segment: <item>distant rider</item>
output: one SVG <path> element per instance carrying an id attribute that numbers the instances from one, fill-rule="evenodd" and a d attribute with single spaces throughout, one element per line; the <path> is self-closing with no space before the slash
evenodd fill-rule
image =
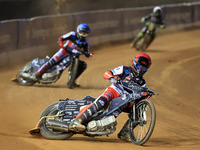
<path id="1" fill-rule="evenodd" d="M 29 78 L 34 81 L 38 81 L 47 70 L 53 66 L 57 64 L 64 58 L 67 56 L 69 56 L 73 53 L 78 53 L 79 50 L 82 49 L 86 52 L 85 55 L 86 57 L 90 57 L 91 56 L 90 54 L 88 41 L 86 39 L 87 35 L 89 34 L 90 30 L 89 26 L 87 24 L 81 23 L 83 24 L 79 24 L 77 28 L 77 32 L 73 31 L 63 35 L 64 36 L 59 37 L 58 42 L 59 42 L 60 50 L 56 53 L 53 56 L 50 60 L 46 63 Z M 81 75 L 86 68 L 87 66 L 86 62 L 82 60 L 79 60 L 79 63 L 78 72 L 76 76 L 76 79 Z M 75 83 L 74 83 L 75 85 L 73 86 L 80 86 Z M 66 41 L 65 45 L 64 43 L 63 45 L 63 41 Z"/>
<path id="2" fill-rule="evenodd" d="M 126 79 L 129 81 L 133 81 L 139 85 L 143 87 L 146 87 L 146 83 L 143 77 L 143 76 L 147 71 L 149 68 L 151 64 L 151 60 L 150 56 L 145 53 L 140 52 L 142 53 L 138 53 L 133 59 L 132 62 L 132 66 L 120 66 L 112 70 L 108 71 L 106 71 L 103 76 L 105 80 L 109 80 L 112 84 L 105 90 L 103 94 L 98 97 L 92 104 L 88 105 L 82 110 L 80 112 L 76 117 L 77 118 L 73 119 L 69 126 L 69 130 L 74 131 L 82 131 L 86 130 L 86 128 L 84 124 L 89 120 L 92 115 L 101 110 L 107 107 L 107 104 L 111 102 L 113 99 L 122 96 L 124 93 L 131 92 L 126 89 L 123 88 L 122 85 L 118 84 L 118 79 Z M 129 135 L 128 132 L 128 122 L 127 120 L 124 126 L 118 134 L 118 136 L 121 140 L 130 141 Z M 126 108 L 122 108 L 121 107 L 122 111 L 129 112 L 129 108 L 128 105 Z M 120 114 L 118 113 L 119 114 L 114 114 L 116 118 Z"/>
<path id="3" fill-rule="evenodd" d="M 153 12 L 146 16 L 141 19 L 141 22 L 144 23 L 145 23 L 145 27 L 143 27 L 140 33 L 138 33 L 137 37 L 138 37 L 137 39 L 144 36 L 148 28 L 149 22 L 152 22 L 156 24 L 162 29 L 166 28 L 166 25 L 163 21 L 162 15 L 162 11 L 161 7 L 157 6 L 155 8 L 154 6 Z M 153 39 L 152 40 L 153 42 Z M 133 45 L 132 46 L 133 48 Z"/>

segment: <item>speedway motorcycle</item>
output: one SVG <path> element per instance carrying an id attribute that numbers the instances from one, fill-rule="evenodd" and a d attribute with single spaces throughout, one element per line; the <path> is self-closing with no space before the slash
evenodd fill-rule
<path id="1" fill-rule="evenodd" d="M 131 45 L 131 48 L 135 48 L 137 50 L 145 51 L 153 41 L 155 39 L 156 35 L 156 30 L 159 25 L 155 23 L 151 22 L 147 22 L 147 30 L 143 36 L 138 35 L 133 41 Z"/>
<path id="2" fill-rule="evenodd" d="M 54 83 L 59 79 L 63 72 L 67 67 L 69 67 L 68 74 L 69 74 L 68 78 L 67 87 L 69 88 L 73 88 L 77 73 L 79 64 L 79 56 L 85 54 L 85 52 L 83 51 L 77 51 L 79 52 L 75 54 L 70 52 L 72 54 L 70 55 L 69 55 L 63 59 L 56 65 L 46 71 L 38 81 L 34 81 L 30 79 L 30 76 L 47 62 L 50 58 L 49 56 L 45 56 L 47 57 L 42 59 L 37 58 L 32 60 L 32 61 L 27 63 L 17 74 L 15 78 L 14 78 L 10 80 L 15 81 L 21 84 L 21 85 L 30 86 L 34 85 L 36 82 L 44 84 L 49 84 Z M 93 56 L 93 53 L 90 53 L 91 56 Z"/>
<path id="3" fill-rule="evenodd" d="M 71 137 L 75 134 L 80 134 L 91 137 L 107 135 L 106 136 L 115 132 L 117 123 L 116 118 L 114 115 L 117 111 L 119 113 L 123 110 L 120 108 L 129 106 L 130 111 L 126 112 L 129 118 L 129 133 L 131 142 L 138 145 L 142 145 L 146 143 L 150 137 L 154 129 L 155 124 L 156 120 L 156 111 L 153 103 L 149 99 L 152 95 L 156 95 L 155 91 L 144 88 L 133 82 L 122 80 L 118 81 L 122 86 L 130 91 L 130 94 L 125 94 L 121 97 L 112 100 L 106 110 L 102 110 L 93 115 L 84 125 L 86 126 L 86 130 L 81 132 L 77 131 L 70 131 L 68 127 L 71 121 L 79 112 L 79 110 L 95 101 L 95 98 L 87 95 L 83 99 L 77 100 L 69 100 L 68 98 L 65 100 L 61 100 L 47 107 L 42 113 L 36 127 L 30 130 L 29 133 L 33 135 L 37 133 L 41 134 L 44 138 L 54 140 L 62 140 L 67 139 Z M 145 92 L 147 95 L 143 96 Z"/>

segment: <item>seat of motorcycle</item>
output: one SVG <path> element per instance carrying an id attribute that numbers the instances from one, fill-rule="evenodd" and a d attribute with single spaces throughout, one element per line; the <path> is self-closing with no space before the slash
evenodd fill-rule
<path id="1" fill-rule="evenodd" d="M 94 98 L 88 95 L 87 95 L 81 100 L 95 100 L 97 98 Z M 67 98 L 65 100 L 61 99 L 58 101 L 67 101 L 71 99 Z"/>

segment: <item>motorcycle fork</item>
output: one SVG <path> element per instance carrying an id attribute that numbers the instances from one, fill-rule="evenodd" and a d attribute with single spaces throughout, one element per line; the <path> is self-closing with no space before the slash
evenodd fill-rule
<path id="1" fill-rule="evenodd" d="M 72 70 L 73 63 L 74 61 L 73 60 L 75 59 L 71 58 L 70 67 L 69 65 L 69 70 L 67 71 L 71 72 Z"/>
<path id="2" fill-rule="evenodd" d="M 133 122 L 137 121 L 136 120 L 136 107 L 135 102 L 132 106 L 132 109 L 130 113 L 129 112 L 129 117 L 132 121 Z"/>

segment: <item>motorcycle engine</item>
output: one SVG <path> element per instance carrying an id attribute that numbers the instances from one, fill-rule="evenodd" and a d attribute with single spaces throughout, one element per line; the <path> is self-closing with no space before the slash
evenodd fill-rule
<path id="1" fill-rule="evenodd" d="M 110 116 L 103 118 L 99 120 L 94 120 L 89 122 L 87 126 L 87 130 L 90 132 L 102 131 L 106 131 L 106 130 L 111 128 L 112 126 L 116 126 L 117 124 L 115 117 L 113 115 L 111 116 Z"/>
<path id="2" fill-rule="evenodd" d="M 45 73 L 42 75 L 42 79 L 46 81 L 51 81 L 55 80 L 55 77 L 56 79 L 59 74 L 59 71 L 56 69 L 54 70 L 53 71 L 49 73 Z"/>

